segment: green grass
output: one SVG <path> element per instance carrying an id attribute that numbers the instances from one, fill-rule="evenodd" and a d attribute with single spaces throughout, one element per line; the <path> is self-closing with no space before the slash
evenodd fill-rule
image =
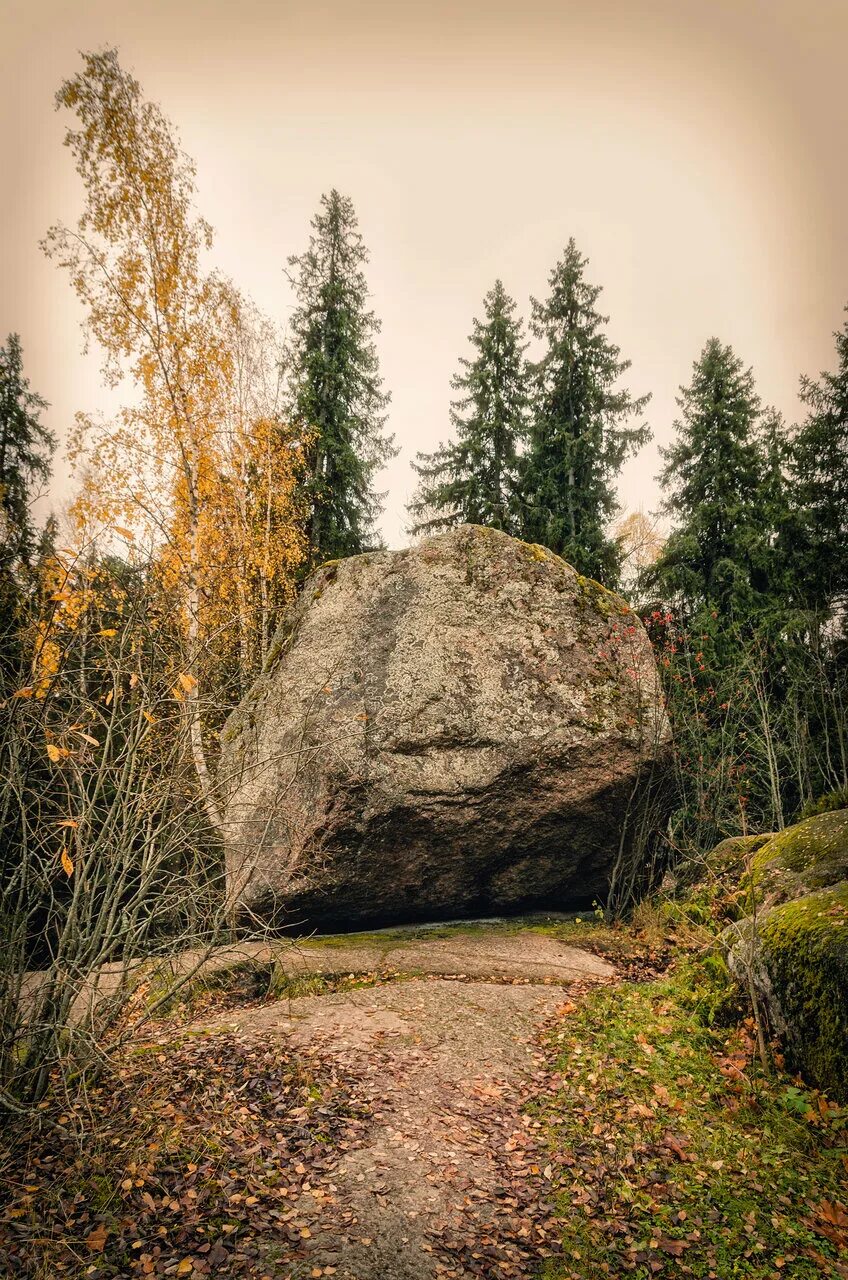
<path id="1" fill-rule="evenodd" d="M 749 1026 L 720 1029 L 707 1020 L 723 1004 L 723 978 L 699 961 L 680 959 L 671 974 L 655 983 L 598 989 L 550 1032 L 549 1050 L 558 1085 L 538 1108 L 559 1166 L 558 1197 L 565 1247 L 563 1256 L 544 1273 L 551 1280 L 593 1280 L 597 1277 L 691 1276 L 705 1280 L 772 1280 L 780 1275 L 797 1280 L 848 1275 L 848 1218 L 838 1219 L 845 1189 L 848 1112 L 781 1075 L 766 1080 L 758 1063 Z"/>

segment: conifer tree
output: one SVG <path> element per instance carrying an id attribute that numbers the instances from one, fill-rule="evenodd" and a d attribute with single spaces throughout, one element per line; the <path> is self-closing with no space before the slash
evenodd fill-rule
<path id="1" fill-rule="evenodd" d="M 842 329 L 835 334 L 837 361 L 836 372 L 823 372 L 818 380 L 802 378 L 801 395 L 809 410 L 807 419 L 796 438 L 793 451 L 793 467 L 798 505 L 798 575 L 804 600 L 810 608 L 828 609 L 848 595 L 848 411 L 848 323 L 847 319 Z"/>
<path id="2" fill-rule="evenodd" d="M 32 505 L 49 478 L 51 457 L 56 444 L 54 435 L 42 424 L 40 415 L 47 406 L 45 400 L 30 389 L 28 380 L 24 376 L 21 344 L 17 334 L 10 334 L 4 347 L 0 347 L 0 698 L 8 696 L 8 686 L 17 682 L 25 660 L 24 631 L 26 601 L 33 587 L 39 550 L 38 537 L 32 515 Z"/>
<path id="3" fill-rule="evenodd" d="M 290 277 L 298 303 L 291 322 L 292 416 L 309 441 L 307 455 L 310 512 L 309 531 L 310 563 L 361 553 L 376 543 L 375 523 L 382 509 L 382 496 L 374 492 L 375 472 L 395 453 L 391 438 L 385 434 L 385 410 L 390 397 L 383 391 L 374 339 L 381 326 L 367 305 L 368 291 L 363 268 L 368 258 L 351 200 L 334 190 L 321 198 L 321 209 L 313 220 L 309 246 L 302 255 L 289 258 Z"/>
<path id="4" fill-rule="evenodd" d="M 545 354 L 532 367 L 533 409 L 529 451 L 524 468 L 522 533 L 525 538 L 546 545 L 583 572 L 613 587 L 618 579 L 620 553 L 615 541 L 606 531 L 618 508 L 613 484 L 626 458 L 651 437 L 647 425 L 630 425 L 642 412 L 650 396 L 636 398 L 617 384 L 630 365 L 603 332 L 608 320 L 595 307 L 602 288 L 589 283 L 583 275 L 587 264 L 571 238 L 563 256 L 549 276 L 550 296 L 543 302 L 532 298 L 531 333 L 546 344 Z"/>
<path id="5" fill-rule="evenodd" d="M 701 612 L 715 613 L 721 632 L 751 622 L 769 603 L 777 561 L 772 539 L 780 460 L 775 453 L 781 425 L 772 415 L 764 420 L 751 369 L 747 370 L 731 348 L 712 338 L 694 365 L 691 384 L 681 389 L 676 442 L 661 451 L 666 465 L 658 479 L 666 495 L 663 509 L 675 522 L 662 554 L 649 574 L 651 584 L 678 600 L 685 616 L 690 618 Z"/>
<path id="6" fill-rule="evenodd" d="M 413 534 L 436 531 L 464 523 L 480 524 L 514 534 L 518 527 L 519 450 L 526 431 L 526 376 L 522 322 L 500 279 L 484 297 L 484 320 L 475 319 L 469 340 L 475 353 L 472 359 L 460 357 L 461 371 L 452 378 L 452 388 L 461 394 L 452 402 L 450 417 L 457 439 L 439 447 L 433 455 L 420 454 L 413 465 L 422 480 L 409 509 L 414 521 Z"/>
<path id="7" fill-rule="evenodd" d="M 5 347 L 0 347 L 0 567 L 4 573 L 12 571 L 14 567 L 28 564 L 35 550 L 36 538 L 31 509 L 41 487 L 49 480 L 51 457 L 56 444 L 55 437 L 41 422 L 40 414 L 48 406 L 42 397 L 30 390 L 28 380 L 24 377 L 21 344 L 17 334 L 10 334 Z"/>

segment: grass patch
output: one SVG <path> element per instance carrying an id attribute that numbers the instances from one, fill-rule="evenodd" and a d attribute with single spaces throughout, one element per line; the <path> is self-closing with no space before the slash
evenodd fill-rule
<path id="1" fill-rule="evenodd" d="M 691 1276 L 703 1280 L 771 1280 L 782 1275 L 797 1280 L 848 1275 L 848 1215 L 844 1207 L 848 1112 L 783 1075 L 766 1080 L 758 1068 L 750 1025 L 720 1028 L 731 991 L 720 967 L 703 958 L 681 958 L 667 977 L 651 983 L 598 989 L 566 1014 L 550 1034 L 549 1051 L 557 1085 L 536 1110 L 546 1128 L 557 1167 L 558 1204 L 565 1242 L 563 1258 L 548 1266 L 547 1280 L 593 1280 L 597 1277 Z"/>

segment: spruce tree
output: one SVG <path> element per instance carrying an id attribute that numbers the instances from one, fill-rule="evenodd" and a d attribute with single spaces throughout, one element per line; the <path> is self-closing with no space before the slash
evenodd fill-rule
<path id="1" fill-rule="evenodd" d="M 674 523 L 662 555 L 650 571 L 650 583 L 668 598 L 676 598 L 685 617 L 716 614 L 718 632 L 750 623 L 768 607 L 776 584 L 777 559 L 772 537 L 779 497 L 779 419 L 764 417 L 752 375 L 732 349 L 712 338 L 694 365 L 691 384 L 681 389 L 675 443 L 661 451 L 665 464 L 659 480 L 665 495 L 664 510 Z"/>
<path id="2" fill-rule="evenodd" d="M 413 534 L 438 531 L 463 523 L 481 524 L 513 534 L 518 528 L 519 451 L 526 429 L 526 373 L 523 355 L 525 348 L 521 318 L 516 316 L 516 305 L 499 279 L 484 298 L 484 320 L 474 319 L 469 340 L 475 353 L 472 358 L 460 357 L 461 370 L 452 378 L 452 387 L 460 396 L 451 403 L 450 419 L 457 438 L 430 455 L 420 454 L 413 466 L 421 478 L 418 491 L 409 508 L 414 521 Z"/>
<path id="3" fill-rule="evenodd" d="M 308 250 L 289 259 L 290 276 L 298 304 L 291 321 L 291 381 L 293 418 L 307 439 L 310 564 L 357 554 L 376 544 L 375 522 L 382 510 L 382 496 L 374 492 L 375 472 L 395 453 L 391 438 L 385 434 L 385 410 L 390 397 L 383 392 L 374 339 L 381 325 L 367 306 L 368 290 L 363 268 L 368 258 L 351 201 L 334 190 L 321 198 L 321 208 L 313 220 Z"/>
<path id="4" fill-rule="evenodd" d="M 595 307 L 602 288 L 589 283 L 583 275 L 587 264 L 572 239 L 549 277 L 550 294 L 544 302 L 532 299 L 531 332 L 546 345 L 543 357 L 531 367 L 533 404 L 529 452 L 524 466 L 522 536 L 550 547 L 582 572 L 612 587 L 618 580 L 620 554 L 616 543 L 606 530 L 618 507 L 613 484 L 627 456 L 651 437 L 647 425 L 630 425 L 646 406 L 650 396 L 636 398 L 617 384 L 630 365 L 603 332 L 608 320 Z"/>
<path id="5" fill-rule="evenodd" d="M 823 372 L 818 380 L 802 378 L 801 395 L 810 413 L 794 441 L 793 468 L 798 506 L 797 575 L 805 603 L 812 609 L 826 610 L 845 600 L 848 590 L 848 323 L 847 319 L 842 329 L 835 334 L 837 365 L 836 372 Z"/>
<path id="6" fill-rule="evenodd" d="M 36 535 L 31 508 L 41 489 L 49 481 L 51 457 L 56 444 L 55 437 L 41 422 L 40 415 L 48 406 L 43 398 L 30 390 L 28 381 L 24 376 L 21 344 L 18 334 L 10 334 L 5 347 L 0 347 L 0 565 L 4 572 L 29 564 L 36 547 Z"/>
<path id="7" fill-rule="evenodd" d="M 25 625 L 24 610 L 32 591 L 39 546 L 37 533 L 32 516 L 32 505 L 50 476 L 50 461 L 56 443 L 54 435 L 41 422 L 40 415 L 47 406 L 46 401 L 31 390 L 23 372 L 22 349 L 18 335 L 10 334 L 5 347 L 0 347 L 0 676 L 1 696 L 7 696 L 7 684 L 16 682 L 24 662 L 23 632 Z"/>

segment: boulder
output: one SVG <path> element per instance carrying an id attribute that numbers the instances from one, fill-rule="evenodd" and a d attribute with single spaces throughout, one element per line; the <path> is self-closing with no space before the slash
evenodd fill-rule
<path id="1" fill-rule="evenodd" d="M 669 734 L 653 653 L 640 621 L 623 601 L 546 550 L 476 526 L 463 526 L 405 550 L 375 552 L 324 565 L 310 576 L 275 640 L 264 672 L 223 728 L 220 782 L 225 797 L 227 874 L 230 892 L 241 913 L 273 926 L 303 922 L 332 928 L 503 911 L 537 905 L 584 905 L 606 897 L 612 867 L 629 857 L 638 808 L 661 771 Z"/>
<path id="2" fill-rule="evenodd" d="M 783 1038 L 789 1064 L 817 1086 L 842 1101 L 848 1101 L 848 808 L 806 819 L 770 837 L 753 852 L 746 874 L 744 898 L 751 914 L 726 928 L 721 939 L 729 968 L 744 991 L 753 986 L 767 1013 L 771 1030 Z"/>

